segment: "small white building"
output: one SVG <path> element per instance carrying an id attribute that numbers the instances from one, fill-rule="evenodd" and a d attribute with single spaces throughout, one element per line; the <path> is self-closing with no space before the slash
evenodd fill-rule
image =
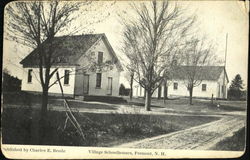
<path id="1" fill-rule="evenodd" d="M 197 86 L 193 88 L 193 97 L 206 98 L 211 98 L 213 94 L 214 99 L 215 98 L 219 98 L 226 99 L 227 97 L 227 86 L 229 82 L 227 74 L 224 66 L 202 66 L 200 74 L 200 84 Z M 167 90 L 167 96 L 170 97 L 188 97 L 189 95 L 189 91 L 187 88 L 187 84 L 185 78 L 185 71 L 191 66 L 178 66 L 178 70 L 174 70 L 172 75 L 172 79 L 168 81 Z M 133 96 L 138 97 L 144 97 L 144 88 L 139 85 L 138 83 L 133 83 L 135 84 L 133 90 Z M 163 98 L 166 92 L 164 89 L 164 85 L 161 85 L 160 87 L 155 90 L 152 96 L 153 97 L 159 98 Z"/>
<path id="2" fill-rule="evenodd" d="M 62 77 L 61 81 L 65 95 L 75 97 L 79 96 L 79 97 L 87 95 L 108 96 L 119 96 L 119 81 L 120 73 L 122 69 L 121 65 L 105 34 L 86 34 L 88 35 L 67 36 L 55 37 L 54 44 L 56 44 L 52 60 L 56 62 L 51 66 L 51 71 L 56 68 L 60 68 L 58 70 L 60 77 Z M 20 62 L 23 66 L 24 71 L 21 90 L 25 91 L 36 92 L 42 92 L 39 75 L 38 60 L 38 53 L 34 50 Z M 114 65 L 107 70 L 103 71 L 102 69 L 93 71 L 86 71 L 86 66 L 88 66 L 88 60 L 85 55 L 91 56 L 93 60 L 97 63 L 102 63 L 110 62 Z M 54 84 L 49 90 L 49 94 L 61 94 L 60 88 L 58 84 Z M 51 84 L 56 81 L 56 74 L 54 74 L 50 81 Z M 46 44 L 44 44 L 44 51 L 46 51 Z"/>

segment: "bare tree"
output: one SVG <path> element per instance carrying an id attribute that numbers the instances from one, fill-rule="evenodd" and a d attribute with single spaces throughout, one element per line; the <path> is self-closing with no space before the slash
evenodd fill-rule
<path id="1" fill-rule="evenodd" d="M 132 100 L 133 94 L 133 86 L 134 76 L 134 72 L 131 72 L 130 75 L 130 92 L 129 97 L 130 95 L 130 100 Z"/>
<path id="2" fill-rule="evenodd" d="M 55 0 L 53 1 L 47 1 L 21 2 L 9 3 L 6 9 L 7 13 L 6 15 L 7 23 L 7 39 L 13 40 L 19 43 L 32 48 L 35 49 L 39 56 L 37 60 L 38 62 L 39 73 L 39 77 L 42 88 L 42 100 L 41 115 L 39 123 L 40 129 L 40 133 L 44 134 L 44 125 L 46 121 L 48 98 L 48 91 L 51 86 L 50 81 L 54 74 L 57 72 L 58 68 L 51 68 L 56 62 L 53 55 L 56 47 L 58 44 L 54 41 L 56 35 L 65 32 L 69 35 L 76 33 L 84 28 L 81 26 L 75 26 L 72 33 L 68 31 L 68 27 L 72 27 L 72 22 L 79 18 L 79 15 L 83 16 L 83 13 L 77 11 L 82 7 L 84 7 L 86 12 L 91 8 L 91 1 L 75 2 L 66 2 L 68 1 L 60 2 Z M 96 21 L 100 21 L 99 19 Z"/>
<path id="3" fill-rule="evenodd" d="M 125 78 L 129 84 L 130 90 L 129 95 L 130 101 L 132 101 L 133 95 L 133 89 L 134 79 L 136 78 L 134 72 L 134 71 L 131 67 L 131 65 L 129 59 L 126 58 L 128 57 L 120 56 L 119 57 L 120 61 L 121 59 L 121 64 L 125 70 Z M 122 53 L 124 51 L 122 47 L 121 50 Z"/>
<path id="4" fill-rule="evenodd" d="M 193 88 L 199 86 L 203 80 L 206 71 L 204 67 L 204 66 L 208 66 L 212 64 L 216 63 L 216 59 L 217 59 L 214 53 L 214 46 L 211 42 L 207 42 L 205 36 L 201 39 L 199 39 L 194 37 L 189 41 L 187 42 L 188 46 L 183 51 L 182 58 L 183 58 L 182 62 L 183 66 L 177 66 L 175 67 L 175 71 L 179 74 L 181 74 L 185 84 L 189 92 L 189 102 L 192 106 Z"/>
<path id="5" fill-rule="evenodd" d="M 129 78 L 128 82 L 129 80 L 130 90 L 129 94 L 130 100 L 131 102 L 133 95 L 133 87 L 134 77 L 134 73 L 135 72 L 131 71 L 129 73 Z"/>
<path id="6" fill-rule="evenodd" d="M 171 79 L 172 81 L 172 74 L 168 72 L 166 76 L 167 77 L 164 77 L 163 85 L 164 89 L 163 101 L 165 105 L 167 98 L 168 100 L 168 88 L 172 83 Z"/>
<path id="7" fill-rule="evenodd" d="M 129 84 L 130 89 L 129 96 L 130 100 L 132 100 L 133 96 L 133 88 L 134 78 L 134 74 L 132 70 L 129 70 L 128 66 L 127 65 L 123 65 L 123 66 L 126 70 L 125 78 Z"/>
<path id="8" fill-rule="evenodd" d="M 153 1 L 151 2 L 144 2 L 139 5 L 131 4 L 132 9 L 135 13 L 131 16 L 129 20 L 125 19 L 123 20 L 124 28 L 123 51 L 129 60 L 130 61 L 129 70 L 133 70 L 135 75 L 134 78 L 146 91 L 145 104 L 145 109 L 149 112 L 151 103 L 151 97 L 153 93 L 161 84 L 166 76 L 167 72 L 170 70 L 174 60 L 181 56 L 179 50 L 185 47 L 184 39 L 190 34 L 189 31 L 195 21 L 195 16 L 183 16 L 183 11 L 176 3 L 172 5 L 172 2 L 166 1 Z"/>

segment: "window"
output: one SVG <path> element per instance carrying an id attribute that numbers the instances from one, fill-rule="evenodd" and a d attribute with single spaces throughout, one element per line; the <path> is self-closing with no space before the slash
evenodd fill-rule
<path id="1" fill-rule="evenodd" d="M 206 84 L 202 84 L 202 91 L 206 91 L 207 84 L 206 86 Z"/>
<path id="2" fill-rule="evenodd" d="M 177 90 L 178 88 L 178 83 L 174 83 L 174 90 Z"/>
<path id="3" fill-rule="evenodd" d="M 98 64 L 101 64 L 103 61 L 103 52 L 98 52 Z"/>
<path id="4" fill-rule="evenodd" d="M 221 91 L 224 96 L 225 93 L 225 85 L 222 85 L 221 87 Z"/>
<path id="5" fill-rule="evenodd" d="M 65 70 L 64 77 L 64 84 L 69 84 L 69 70 Z"/>
<path id="6" fill-rule="evenodd" d="M 101 73 L 97 73 L 96 76 L 96 88 L 101 88 L 101 82 L 102 74 Z"/>
<path id="7" fill-rule="evenodd" d="M 29 69 L 28 72 L 28 83 L 31 83 L 32 81 L 32 69 Z"/>

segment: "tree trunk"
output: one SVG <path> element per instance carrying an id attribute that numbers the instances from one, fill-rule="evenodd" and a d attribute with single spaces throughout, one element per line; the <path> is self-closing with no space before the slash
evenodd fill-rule
<path id="1" fill-rule="evenodd" d="M 47 113 L 48 97 L 48 90 L 46 86 L 43 90 L 42 99 L 42 106 L 40 114 L 39 127 L 39 144 L 43 144 L 44 142 L 45 135 L 46 131 L 47 121 Z"/>
<path id="2" fill-rule="evenodd" d="M 164 82 L 164 105 L 166 102 L 165 103 L 166 99 L 168 99 L 168 89 L 167 82 Z"/>
<path id="3" fill-rule="evenodd" d="M 189 92 L 190 95 L 189 100 L 190 105 L 193 105 L 192 101 L 193 91 L 193 87 L 190 87 Z"/>
<path id="4" fill-rule="evenodd" d="M 146 91 L 145 104 L 145 109 L 146 111 L 150 111 L 151 109 L 150 110 L 151 100 L 151 95 L 152 97 L 151 92 L 152 91 L 148 90 Z"/>
<path id="5" fill-rule="evenodd" d="M 166 91 L 165 94 L 167 100 L 168 98 L 168 86 L 166 86 Z"/>
<path id="6" fill-rule="evenodd" d="M 144 87 L 144 94 L 143 98 L 145 101 L 146 97 L 146 89 Z"/>
<path id="7" fill-rule="evenodd" d="M 161 84 L 158 88 L 158 99 L 161 99 L 161 92 L 162 88 Z"/>
<path id="8" fill-rule="evenodd" d="M 133 76 L 134 78 L 133 74 L 131 74 L 130 85 L 130 100 L 132 100 L 133 94 Z"/>

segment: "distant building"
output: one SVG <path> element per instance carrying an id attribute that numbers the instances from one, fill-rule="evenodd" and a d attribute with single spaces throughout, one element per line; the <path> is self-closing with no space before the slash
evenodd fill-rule
<path id="1" fill-rule="evenodd" d="M 53 56 L 51 61 L 57 62 L 52 64 L 51 70 L 58 68 L 59 75 L 64 77 L 61 81 L 65 95 L 72 96 L 97 95 L 104 96 L 104 95 L 115 96 L 119 96 L 119 81 L 120 73 L 122 69 L 121 65 L 105 34 L 87 34 L 89 35 L 65 36 L 59 37 L 55 37 L 54 41 L 56 44 Z M 38 53 L 35 49 L 27 56 L 20 62 L 23 66 L 24 70 L 23 76 L 22 85 L 21 89 L 24 91 L 41 92 L 42 90 L 40 82 L 38 63 L 39 65 L 38 57 Z M 86 54 L 92 55 L 97 63 L 111 62 L 115 64 L 115 66 L 107 71 L 102 71 L 101 69 L 98 71 L 86 71 L 82 68 L 88 64 L 88 60 L 86 58 Z M 59 85 L 53 85 L 49 90 L 49 94 L 61 94 L 60 90 Z M 42 45 L 44 45 L 43 49 L 46 53 L 47 48 L 46 40 Z M 51 78 L 50 83 L 55 82 L 56 78 L 56 74 L 53 75 L 55 76 Z"/>
<path id="2" fill-rule="evenodd" d="M 227 98 L 227 86 L 229 82 L 227 74 L 224 66 L 202 66 L 200 70 L 200 74 L 199 79 L 202 82 L 198 86 L 193 88 L 193 97 L 210 98 L 213 96 L 215 98 Z M 169 80 L 169 85 L 167 88 L 168 97 L 187 97 L 189 96 L 189 92 L 186 86 L 185 79 L 186 76 L 184 75 L 191 66 L 178 66 L 178 69 L 174 70 L 173 73 L 171 80 Z M 136 97 L 144 97 L 144 88 L 139 85 L 139 84 L 135 82 L 134 84 L 133 95 Z M 152 96 L 153 97 L 163 98 L 164 96 L 164 87 L 162 84 L 160 87 L 155 90 Z"/>

